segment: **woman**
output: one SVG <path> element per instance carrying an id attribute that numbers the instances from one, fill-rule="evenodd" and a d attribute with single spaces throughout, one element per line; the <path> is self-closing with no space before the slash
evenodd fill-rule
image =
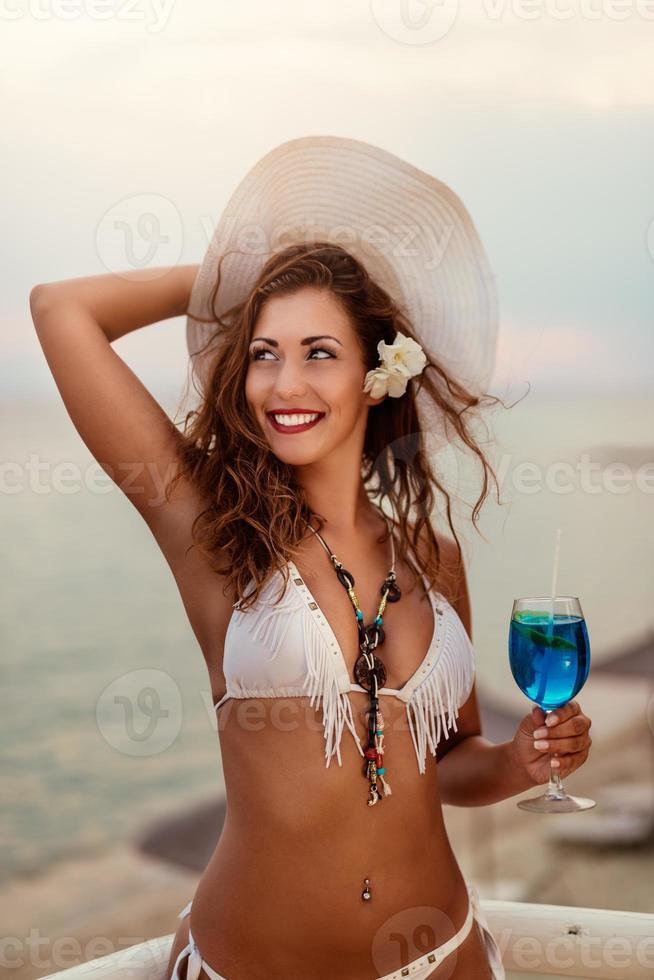
<path id="1" fill-rule="evenodd" d="M 590 722 L 574 701 L 559 710 L 547 749 L 533 745 L 545 715 L 538 708 L 524 717 L 512 741 L 494 746 L 481 737 L 475 689 L 468 592 L 459 541 L 434 532 L 429 519 L 440 486 L 428 460 L 416 405 L 417 377 L 456 433 L 490 471 L 463 412 L 480 405 L 433 357 L 427 356 L 394 300 L 347 249 L 322 241 L 308 241 L 275 251 L 249 290 L 221 322 L 220 342 L 205 352 L 201 402 L 181 433 L 110 346 L 129 330 L 186 312 L 197 267 L 179 267 L 145 283 L 136 275 L 94 277 L 36 287 L 30 298 L 37 333 L 65 404 L 83 440 L 145 518 L 173 573 L 206 662 L 216 708 L 228 805 L 223 833 L 175 934 L 168 971 L 176 978 L 321 980 L 413 977 L 462 980 L 504 977 L 500 953 L 449 845 L 440 805 L 485 805 L 548 780 L 550 752 L 560 753 L 562 776 L 575 770 L 588 756 Z"/>

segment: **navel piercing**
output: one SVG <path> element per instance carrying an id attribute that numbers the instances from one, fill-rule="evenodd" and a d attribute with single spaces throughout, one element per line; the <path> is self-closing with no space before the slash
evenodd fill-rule
<path id="1" fill-rule="evenodd" d="M 362 893 L 362 899 L 365 901 L 369 901 L 371 898 L 371 892 L 369 887 L 370 879 L 366 878 L 364 881 L 364 889 Z"/>

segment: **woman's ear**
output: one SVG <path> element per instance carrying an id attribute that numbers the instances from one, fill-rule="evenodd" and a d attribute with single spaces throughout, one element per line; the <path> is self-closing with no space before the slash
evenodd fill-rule
<path id="1" fill-rule="evenodd" d="M 368 406 L 373 407 L 379 404 L 385 400 L 389 395 L 385 394 L 374 399 L 369 393 L 365 393 L 365 402 Z"/>

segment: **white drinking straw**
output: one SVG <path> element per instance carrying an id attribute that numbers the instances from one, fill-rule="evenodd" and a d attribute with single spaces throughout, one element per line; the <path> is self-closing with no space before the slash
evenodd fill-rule
<path id="1" fill-rule="evenodd" d="M 561 529 L 556 529 L 556 537 L 551 584 L 551 593 L 549 617 L 549 627 L 550 633 L 553 626 L 554 616 L 554 601 L 556 596 L 558 572 L 561 534 Z"/>

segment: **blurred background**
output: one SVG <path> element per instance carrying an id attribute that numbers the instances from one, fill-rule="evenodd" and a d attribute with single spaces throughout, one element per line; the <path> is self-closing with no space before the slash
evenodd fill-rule
<path id="1" fill-rule="evenodd" d="M 446 809 L 447 828 L 461 864 L 485 896 L 654 913 L 654 430 L 654 114 L 653 9 L 638 3 L 419 3 L 382 0 L 304 4 L 291 0 L 102 3 L 17 0 L 0 11 L 3 154 L 2 323 L 2 709 L 1 916 L 11 947 L 2 964 L 15 978 L 35 977 L 174 929 L 221 829 L 223 784 L 208 678 L 169 569 L 138 513 L 103 476 L 67 417 L 33 329 L 27 297 L 36 283 L 134 268 L 200 262 L 222 208 L 245 172 L 268 150 L 289 138 L 326 133 L 372 141 L 438 177 L 461 197 L 474 220 L 497 278 L 501 320 L 493 392 L 515 407 L 488 415 L 502 502 L 490 497 L 476 533 L 461 507 L 485 736 L 508 741 L 529 704 L 513 682 L 506 650 L 512 599 L 548 593 L 556 528 L 562 531 L 558 593 L 580 596 L 592 644 L 591 675 L 578 700 L 593 720 L 591 756 L 565 787 L 602 803 L 591 812 L 555 818 L 518 811 L 515 798 L 490 808 Z M 115 348 L 173 416 L 186 378 L 185 320 L 180 317 L 130 334 Z M 474 468 L 456 468 L 457 490 L 474 502 Z M 157 707 L 143 692 L 156 691 L 171 711 L 147 738 Z M 116 696 L 129 700 L 129 722 L 120 724 L 111 707 Z"/>

